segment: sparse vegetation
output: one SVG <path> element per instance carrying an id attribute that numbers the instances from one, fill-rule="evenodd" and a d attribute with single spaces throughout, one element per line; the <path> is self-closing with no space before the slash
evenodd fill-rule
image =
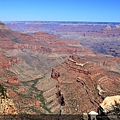
<path id="1" fill-rule="evenodd" d="M 6 93 L 6 89 L 0 84 L 0 92 L 4 100 L 5 97 L 7 97 Z"/>
<path id="2" fill-rule="evenodd" d="M 41 107 L 50 113 L 51 113 L 50 109 L 47 108 L 45 104 L 45 101 L 42 90 L 41 93 L 37 96 L 41 102 L 42 103 Z"/>
<path id="3" fill-rule="evenodd" d="M 43 92 L 41 90 L 41 92 L 38 97 L 39 97 L 40 101 L 45 105 L 45 100 L 43 96 Z"/>
<path id="4" fill-rule="evenodd" d="M 49 112 L 50 113 L 51 113 L 50 109 L 49 109 L 44 105 L 43 104 L 42 108 Z"/>
<path id="5" fill-rule="evenodd" d="M 23 82 L 23 85 L 26 86 L 30 87 L 29 90 L 29 94 L 30 96 L 34 94 L 34 91 L 36 93 L 35 97 L 36 96 L 35 98 L 39 100 L 42 104 L 41 105 L 42 108 L 50 113 L 51 113 L 50 109 L 47 108 L 45 104 L 45 99 L 43 95 L 43 91 L 38 90 L 35 86 L 38 81 L 40 78 L 38 78 L 33 81 L 31 82 L 35 82 L 31 85 L 30 86 L 29 82 Z M 35 112 L 37 111 L 37 113 L 39 113 L 41 112 L 37 110 L 33 107 L 30 109 Z M 18 94 L 21 96 L 27 98 L 25 97 L 30 97 L 28 96 L 25 94 L 26 95 L 22 94 Z"/>

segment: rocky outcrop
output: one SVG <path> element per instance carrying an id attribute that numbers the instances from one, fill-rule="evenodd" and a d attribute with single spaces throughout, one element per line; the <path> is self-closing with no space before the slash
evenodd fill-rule
<path id="1" fill-rule="evenodd" d="M 60 77 L 60 73 L 58 72 L 54 69 L 52 69 L 51 77 L 57 80 L 58 80 L 58 77 Z"/>
<path id="2" fill-rule="evenodd" d="M 98 115 L 96 116 L 97 120 L 106 120 L 104 119 L 109 120 L 119 120 L 120 118 L 120 96 L 118 95 L 114 95 L 116 96 L 108 96 L 104 99 L 102 103 L 100 103 L 100 106 L 98 108 Z"/>
<path id="3" fill-rule="evenodd" d="M 17 114 L 17 110 L 12 99 L 9 98 L 9 95 L 6 90 L 1 84 L 0 87 L 0 114 L 3 115 L 12 115 Z"/>
<path id="4" fill-rule="evenodd" d="M 103 109 L 103 112 L 107 114 L 108 113 L 114 111 L 115 113 L 115 108 L 117 111 L 117 107 L 120 107 L 116 105 L 120 105 L 120 95 L 115 95 L 117 96 L 107 96 L 100 105 Z M 119 110 L 119 112 L 120 112 L 120 111 Z"/>
<path id="5" fill-rule="evenodd" d="M 1 65 L 3 68 L 8 68 L 13 65 L 21 61 L 22 60 L 20 60 L 16 57 L 11 57 L 11 58 L 4 60 L 2 60 Z"/>
<path id="6" fill-rule="evenodd" d="M 7 82 L 10 83 L 15 84 L 19 84 L 18 78 L 16 76 L 12 76 L 14 77 L 8 78 Z"/>
<path id="7" fill-rule="evenodd" d="M 103 99 L 109 95 L 112 95 L 119 94 L 119 81 L 119 74 L 113 73 L 106 71 L 98 66 L 96 65 L 98 64 L 94 63 L 92 59 L 89 61 L 83 57 L 74 56 L 70 56 L 70 58 L 64 62 L 59 66 L 55 67 L 52 71 L 52 73 L 51 77 L 59 82 L 56 83 L 57 97 L 61 96 L 62 93 L 63 95 L 65 105 L 61 107 L 62 114 L 76 114 L 80 113 L 93 111 L 93 110 L 97 112 L 97 107 L 98 109 L 99 105 L 103 100 Z"/>

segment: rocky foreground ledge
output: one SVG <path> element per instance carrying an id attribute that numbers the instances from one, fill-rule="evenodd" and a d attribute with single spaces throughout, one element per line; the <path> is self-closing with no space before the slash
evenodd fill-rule
<path id="1" fill-rule="evenodd" d="M 117 96 L 110 96 L 106 97 L 100 105 L 99 104 L 98 110 L 97 112 L 93 111 L 92 111 L 88 113 L 83 113 L 83 119 L 86 120 L 119 120 L 120 118 L 120 95 L 115 95 Z"/>

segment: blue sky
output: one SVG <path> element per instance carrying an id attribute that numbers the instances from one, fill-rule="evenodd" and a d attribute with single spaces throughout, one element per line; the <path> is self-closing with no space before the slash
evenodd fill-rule
<path id="1" fill-rule="evenodd" d="M 120 22 L 120 0 L 0 0 L 0 20 L 3 21 L 83 21 L 102 22 Z"/>

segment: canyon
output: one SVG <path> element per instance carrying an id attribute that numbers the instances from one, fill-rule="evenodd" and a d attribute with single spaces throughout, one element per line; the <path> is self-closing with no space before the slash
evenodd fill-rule
<path id="1" fill-rule="evenodd" d="M 69 115 L 76 115 L 86 113 L 93 111 L 97 112 L 100 105 L 107 96 L 120 95 L 120 50 L 119 46 L 120 42 L 120 32 L 119 23 L 114 24 L 110 23 L 90 23 L 52 22 L 9 22 L 5 24 L 0 22 L 0 75 L 0 83 L 4 88 L 8 98 L 5 98 L 5 101 L 10 101 L 9 105 L 10 110 L 5 110 L 3 114 L 46 114 Z M 5 102 L 2 102 L 3 107 L 4 106 Z M 14 112 L 9 112 L 13 109 Z"/>
<path id="2" fill-rule="evenodd" d="M 40 31 L 51 33 L 61 37 L 61 38 L 71 40 L 77 40 L 79 41 L 81 45 L 90 49 L 95 52 L 103 54 L 111 55 L 120 57 L 120 23 L 104 22 L 41 22 L 37 21 L 33 22 L 26 21 L 24 22 L 10 22 L 6 23 L 12 30 L 21 32 L 26 33 L 32 33 Z"/>

